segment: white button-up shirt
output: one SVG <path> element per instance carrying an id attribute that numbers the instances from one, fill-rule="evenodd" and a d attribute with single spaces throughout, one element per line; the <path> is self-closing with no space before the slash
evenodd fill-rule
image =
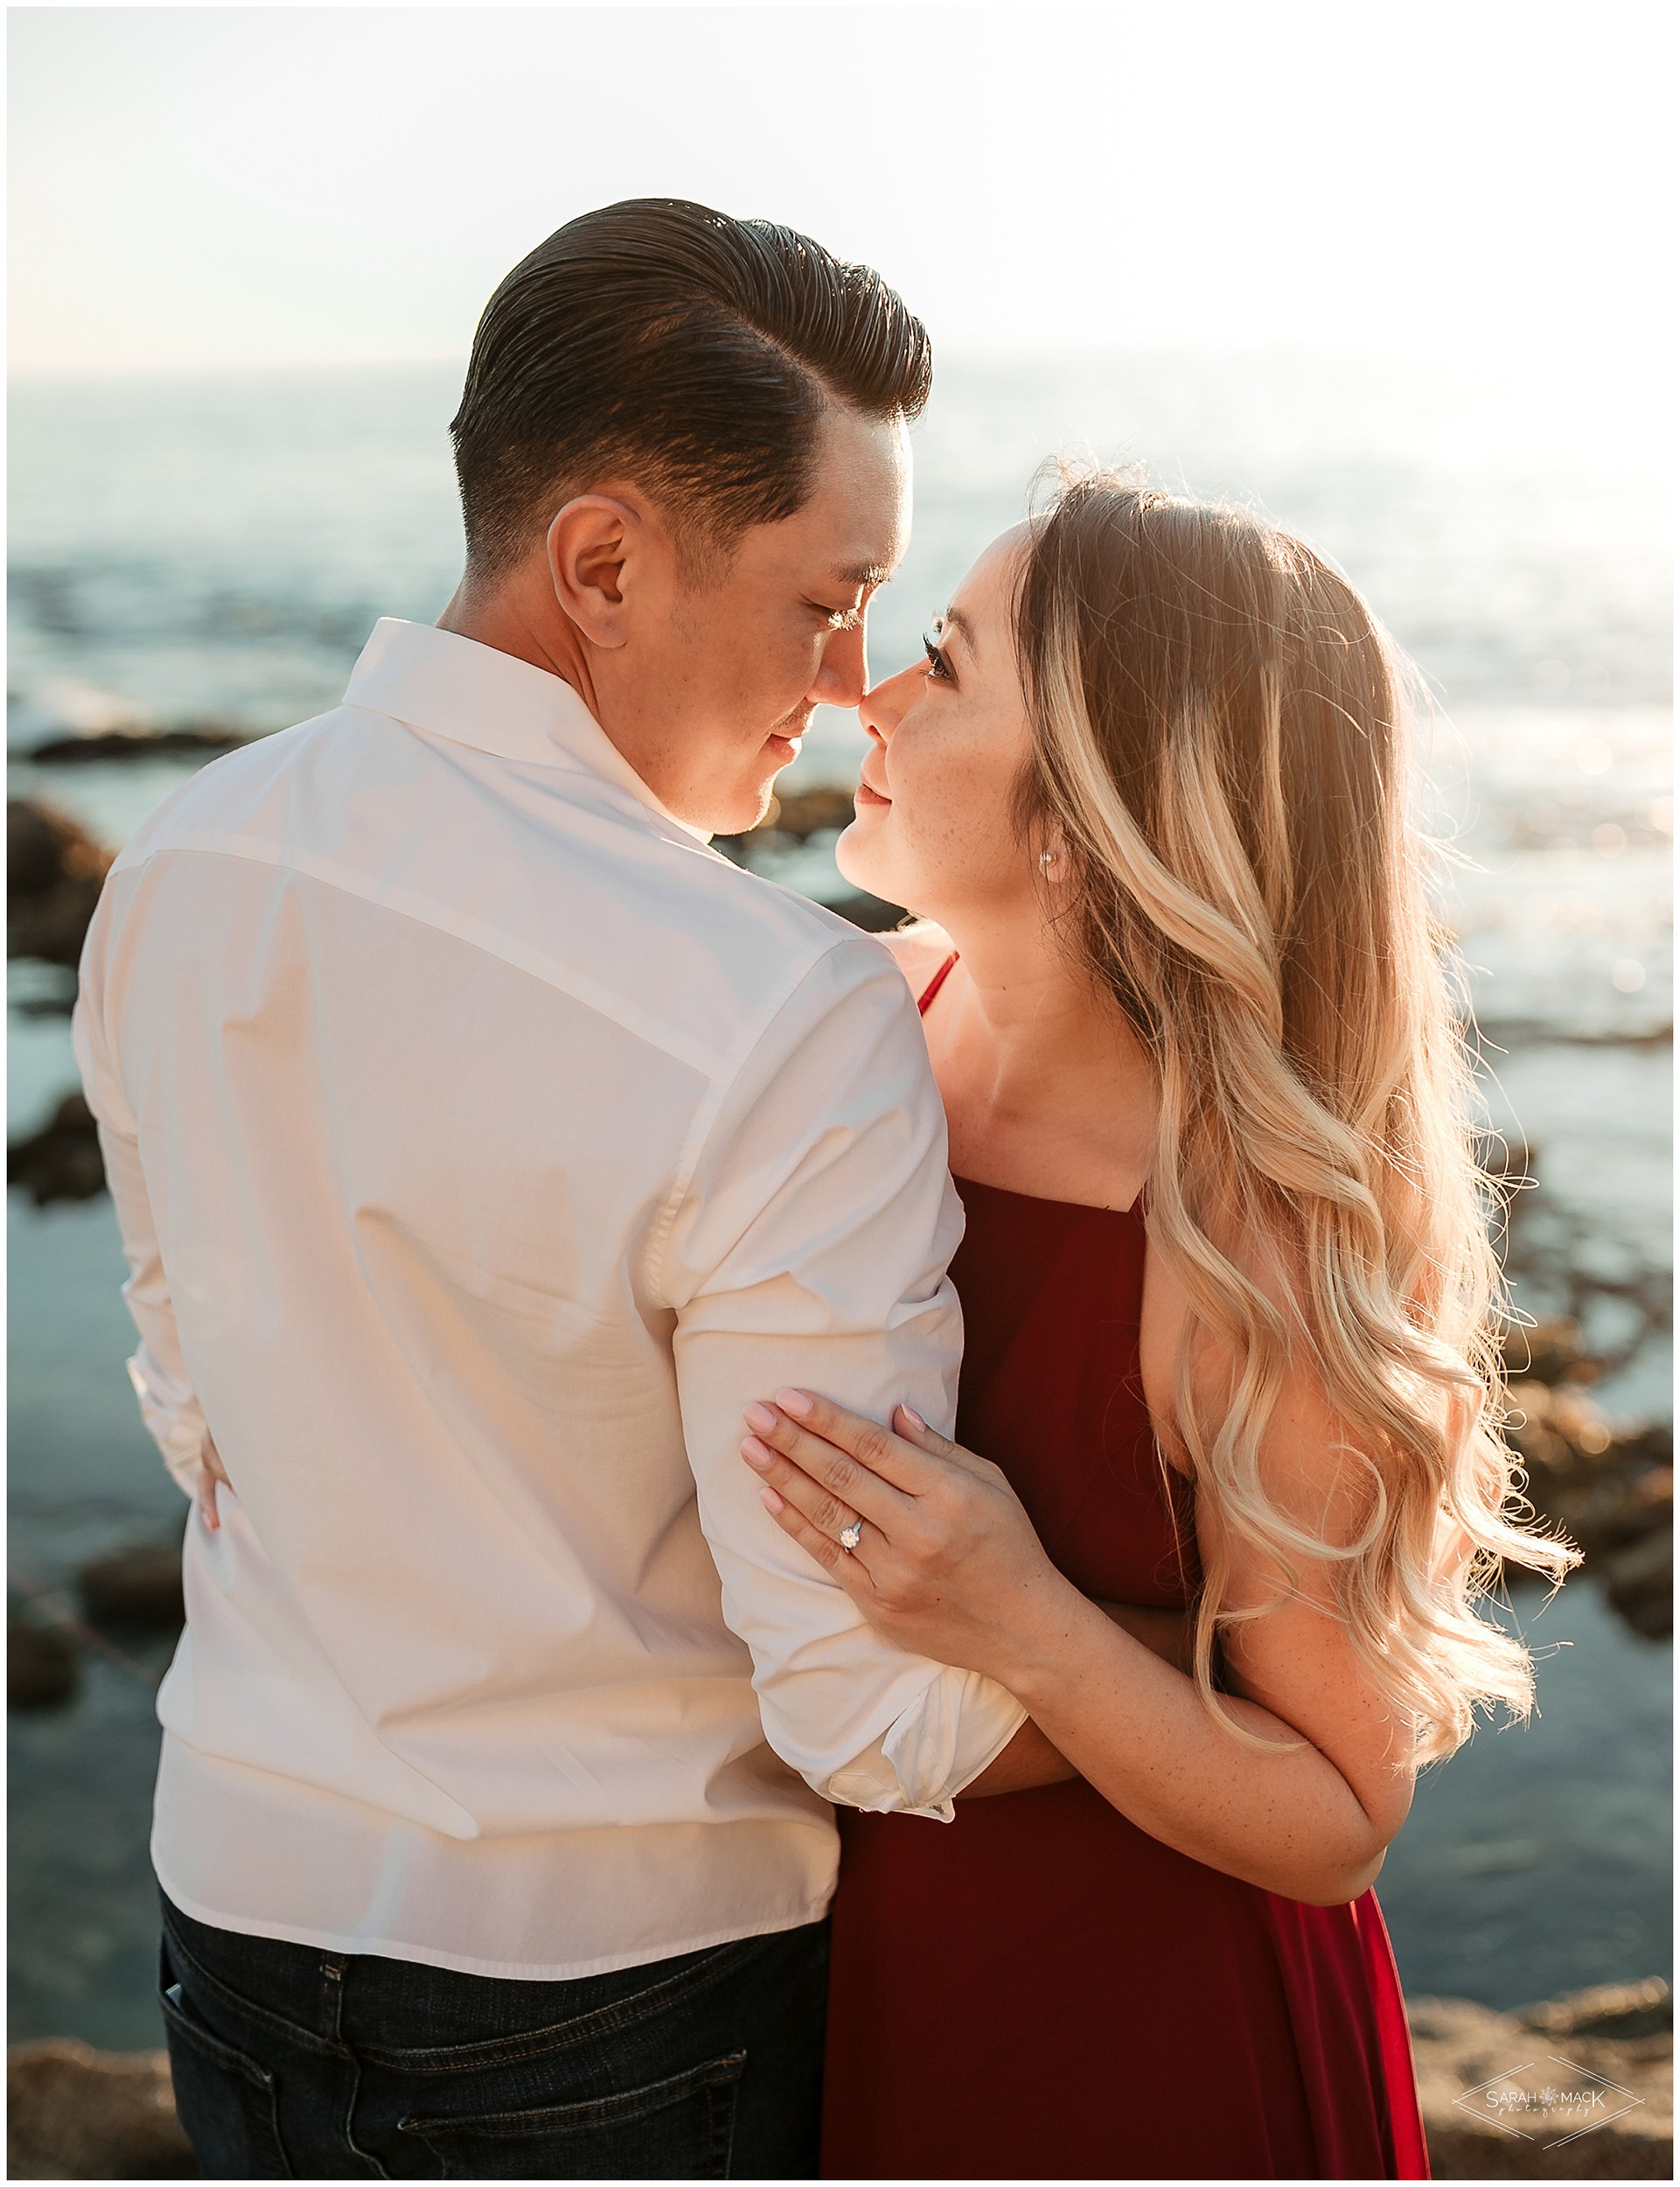
<path id="1" fill-rule="evenodd" d="M 742 1404 L 788 1383 L 817 1387 L 879 1418 L 899 1398 L 951 1424 L 960 1319 L 945 1267 L 960 1233 L 940 1107 L 912 1001 L 886 952 L 829 913 L 735 867 L 658 803 L 562 680 L 436 628 L 381 621 L 337 710 L 209 765 L 160 810 L 118 858 L 88 937 L 75 1032 L 129 1259 L 140 1406 L 177 1478 L 191 1491 L 207 1429 L 234 1485 L 220 1532 L 188 1524 L 185 1633 L 158 1701 L 165 1733 L 152 1851 L 164 1890 L 191 1915 L 230 1929 L 512 1977 L 562 1979 L 819 1918 L 837 1865 L 831 1800 L 941 1815 L 1023 1720 L 996 1685 L 894 1647 L 772 1522 L 738 1453 Z"/>

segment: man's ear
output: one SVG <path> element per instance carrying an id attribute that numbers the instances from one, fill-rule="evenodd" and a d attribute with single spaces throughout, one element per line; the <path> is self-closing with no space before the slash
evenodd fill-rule
<path id="1" fill-rule="evenodd" d="M 577 496 L 565 504 L 553 520 L 546 537 L 548 564 L 556 600 L 586 639 L 599 648 L 621 648 L 628 636 L 627 595 L 639 588 L 637 581 L 652 573 L 642 568 L 657 548 L 650 535 L 651 507 L 632 489 Z"/>

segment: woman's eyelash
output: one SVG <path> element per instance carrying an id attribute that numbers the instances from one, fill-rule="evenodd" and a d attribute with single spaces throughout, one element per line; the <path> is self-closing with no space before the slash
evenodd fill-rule
<path id="1" fill-rule="evenodd" d="M 931 674 L 943 680 L 953 681 L 946 657 L 931 639 L 924 636 L 924 644 Z"/>

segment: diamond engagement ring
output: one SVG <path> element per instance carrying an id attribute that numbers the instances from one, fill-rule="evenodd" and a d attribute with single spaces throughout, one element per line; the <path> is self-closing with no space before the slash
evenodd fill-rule
<path id="1" fill-rule="evenodd" d="M 854 1554 L 860 1545 L 863 1523 L 861 1518 L 854 1518 L 838 1537 L 840 1547 L 848 1555 Z"/>

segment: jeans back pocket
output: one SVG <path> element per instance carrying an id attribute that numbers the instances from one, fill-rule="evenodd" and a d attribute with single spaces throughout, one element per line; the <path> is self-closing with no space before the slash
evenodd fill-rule
<path id="1" fill-rule="evenodd" d="M 736 2095 L 747 2054 L 739 2051 L 642 2088 L 592 2100 L 457 2117 L 412 2115 L 401 2121 L 401 2130 L 424 2142 L 439 2163 L 447 2179 L 715 2179 L 728 2177 Z"/>
<path id="2" fill-rule="evenodd" d="M 159 1989 L 178 2114 L 205 2178 L 286 2178 L 293 2177 L 280 2135 L 274 2077 L 251 2058 L 220 2039 L 197 2018 L 177 1981 Z"/>

